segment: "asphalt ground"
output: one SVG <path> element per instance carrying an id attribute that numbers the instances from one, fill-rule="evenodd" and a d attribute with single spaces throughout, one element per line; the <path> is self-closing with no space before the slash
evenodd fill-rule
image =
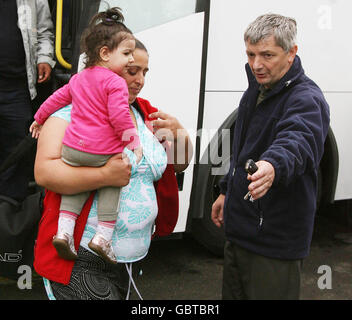
<path id="1" fill-rule="evenodd" d="M 134 266 L 135 280 L 138 288 L 145 300 L 221 300 L 221 287 L 223 258 L 213 255 L 187 234 L 182 239 L 153 241 L 148 256 L 141 262 Z M 331 219 L 324 217 L 317 217 L 310 255 L 304 262 L 302 274 L 301 300 L 352 300 L 352 229 L 345 225 L 334 223 Z M 47 300 L 41 277 L 33 273 L 31 289 L 19 289 L 17 281 L 0 278 L 0 300 Z M 132 294 L 132 300 L 138 300 L 137 294 Z"/>

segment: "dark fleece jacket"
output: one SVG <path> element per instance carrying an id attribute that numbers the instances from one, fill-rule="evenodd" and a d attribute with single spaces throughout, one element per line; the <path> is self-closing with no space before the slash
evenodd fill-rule
<path id="1" fill-rule="evenodd" d="M 293 64 L 288 72 L 275 86 L 261 103 L 256 108 L 256 103 L 259 91 L 259 86 L 247 63 L 246 68 L 249 85 L 241 100 L 234 132 L 233 153 L 229 172 L 220 183 L 221 193 L 225 194 L 224 221 L 226 238 L 251 251 L 268 257 L 284 259 L 300 259 L 308 256 L 312 235 L 316 208 L 317 180 L 318 167 L 323 154 L 325 141 L 329 126 L 329 107 L 319 87 L 304 74 L 300 59 L 297 55 Z M 255 161 L 266 160 L 275 167 L 275 179 L 272 186 L 264 197 L 252 203 L 243 199 L 248 190 L 249 182 L 244 168 L 245 162 L 250 158 Z"/>

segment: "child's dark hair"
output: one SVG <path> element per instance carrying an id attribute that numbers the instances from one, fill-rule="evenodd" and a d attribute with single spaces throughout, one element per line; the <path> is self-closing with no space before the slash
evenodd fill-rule
<path id="1" fill-rule="evenodd" d="M 86 60 L 85 62 L 86 68 L 96 65 L 100 60 L 100 50 L 104 45 L 111 51 L 117 48 L 122 41 L 128 39 L 135 39 L 131 31 L 123 24 L 124 18 L 121 12 L 121 8 L 114 7 L 104 12 L 97 13 L 91 20 L 88 27 L 83 34 L 81 42 L 82 51 L 86 53 Z"/>

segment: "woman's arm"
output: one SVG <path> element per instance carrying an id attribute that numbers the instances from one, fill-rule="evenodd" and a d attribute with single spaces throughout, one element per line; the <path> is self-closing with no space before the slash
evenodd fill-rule
<path id="1" fill-rule="evenodd" d="M 61 160 L 61 154 L 62 142 L 68 122 L 62 119 L 55 117 L 50 117 L 44 124 L 38 140 L 37 152 L 34 171 L 36 182 L 40 185 L 55 192 L 63 194 L 73 194 L 85 191 L 94 190 L 106 186 L 113 186 L 120 187 L 128 184 L 131 173 L 131 166 L 127 160 L 122 160 L 121 155 L 117 155 L 111 158 L 105 166 L 97 168 L 89 167 L 73 167 L 66 164 Z"/>
<path id="2" fill-rule="evenodd" d="M 174 158 L 173 161 L 175 172 L 181 172 L 185 170 L 188 166 L 193 156 L 193 147 L 188 133 L 179 122 L 176 118 L 169 115 L 161 111 L 152 113 L 148 116 L 151 118 L 158 118 L 158 120 L 151 121 L 156 132 L 156 136 L 160 139 L 166 139 L 171 142 L 171 147 L 173 150 L 173 154 Z"/>

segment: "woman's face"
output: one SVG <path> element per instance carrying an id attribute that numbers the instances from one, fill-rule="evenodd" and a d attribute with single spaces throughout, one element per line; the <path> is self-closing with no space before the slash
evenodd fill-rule
<path id="1" fill-rule="evenodd" d="M 134 62 L 127 66 L 127 72 L 124 76 L 128 86 L 129 94 L 129 104 L 133 103 L 141 90 L 144 86 L 145 76 L 149 69 L 148 68 L 149 57 L 147 52 L 141 49 L 135 49 L 133 53 Z"/>

